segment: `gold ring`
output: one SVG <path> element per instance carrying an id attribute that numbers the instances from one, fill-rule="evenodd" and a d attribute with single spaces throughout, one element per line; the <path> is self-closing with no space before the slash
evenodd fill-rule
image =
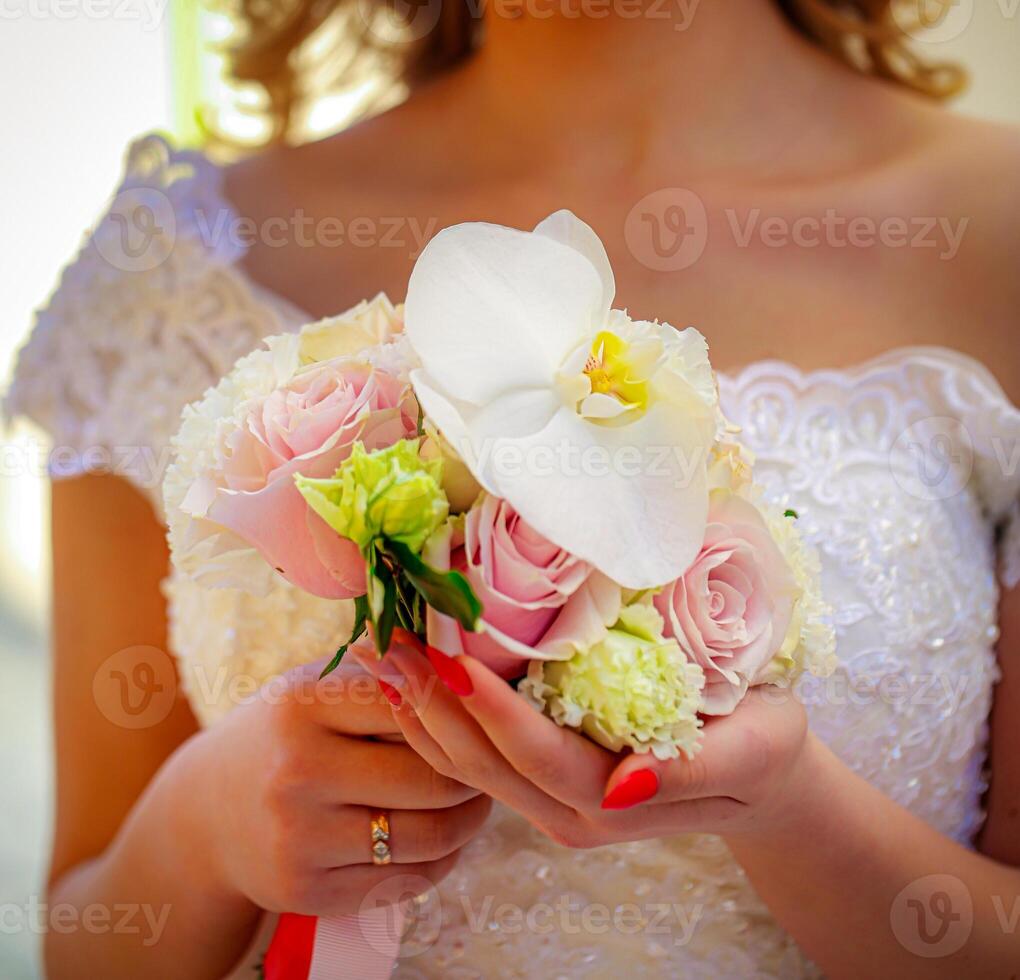
<path id="1" fill-rule="evenodd" d="M 370 822 L 371 828 L 371 848 L 373 865 L 386 865 L 391 862 L 390 839 L 390 831 L 388 814 L 384 811 L 373 811 Z"/>

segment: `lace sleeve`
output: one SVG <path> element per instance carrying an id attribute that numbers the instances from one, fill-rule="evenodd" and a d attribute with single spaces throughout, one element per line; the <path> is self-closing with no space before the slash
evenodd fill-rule
<path id="1" fill-rule="evenodd" d="M 983 365 L 962 354 L 942 350 L 924 353 L 922 358 L 941 362 L 941 369 L 932 373 L 940 387 L 940 403 L 946 405 L 946 414 L 960 420 L 970 444 L 965 448 L 972 458 L 973 474 L 979 498 L 998 535 L 1000 579 L 1008 589 L 1020 585 L 1020 408 L 1013 404 L 991 372 Z"/>
<path id="2" fill-rule="evenodd" d="M 998 532 L 999 570 L 1001 582 L 1009 590 L 1020 584 L 1020 410 L 1012 404 L 1002 389 L 989 373 L 987 379 L 989 386 L 981 391 L 982 397 L 979 410 L 973 415 L 970 428 L 975 450 L 975 471 L 982 500 Z"/>
<path id="3" fill-rule="evenodd" d="M 175 151 L 159 136 L 148 136 L 135 143 L 128 152 L 125 175 L 106 211 L 62 276 L 51 301 L 37 313 L 33 331 L 21 352 L 3 412 L 10 419 L 25 415 L 43 428 L 52 440 L 48 466 L 54 478 L 95 471 L 114 472 L 141 488 L 160 512 L 159 488 L 182 407 L 199 396 L 265 336 L 292 327 L 302 318 L 295 310 L 267 296 L 247 280 L 236 263 L 243 250 L 230 238 L 235 216 L 221 194 L 221 171 L 198 153 Z"/>

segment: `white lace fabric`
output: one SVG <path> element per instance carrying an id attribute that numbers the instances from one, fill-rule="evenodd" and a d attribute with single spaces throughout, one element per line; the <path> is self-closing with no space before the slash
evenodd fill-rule
<path id="1" fill-rule="evenodd" d="M 966 356 L 938 348 L 900 350 L 849 371 L 806 372 L 772 361 L 720 378 L 723 406 L 754 453 L 769 497 L 798 512 L 801 529 L 821 553 L 824 585 L 835 614 L 840 664 L 833 678 L 801 685 L 813 729 L 848 766 L 943 833 L 969 844 L 982 819 L 988 712 L 996 676 L 997 553 L 1006 585 L 1020 581 L 1020 415 L 987 370 Z M 817 974 L 771 917 L 720 840 L 707 834 L 573 852 L 554 845 L 506 808 L 500 807 L 437 894 L 425 901 L 399 977 L 799 977 Z M 6 410 L 34 418 L 76 462 L 55 475 L 87 470 L 93 448 L 141 447 L 162 463 L 181 410 L 263 337 L 298 324 L 298 313 L 255 287 L 237 266 L 238 253 L 202 236 L 212 213 L 229 213 L 217 170 L 196 154 L 177 153 L 152 136 L 133 146 L 120 196 L 154 188 L 173 202 L 177 236 L 164 261 L 147 272 L 113 268 L 92 238 L 66 272 L 22 353 Z M 211 724 L 264 680 L 292 666 L 331 654 L 349 631 L 349 606 L 304 595 L 280 580 L 268 598 L 204 588 L 176 576 L 166 584 L 172 644 L 199 718 Z M 142 470 L 126 466 L 123 473 L 158 501 L 150 465 L 141 457 Z"/>
<path id="2" fill-rule="evenodd" d="M 219 229 L 229 226 L 232 211 L 220 192 L 220 171 L 199 154 L 173 151 L 163 139 L 150 135 L 129 148 L 125 175 L 107 210 L 66 270 L 50 302 L 38 312 L 34 328 L 19 357 L 14 383 L 4 403 L 7 416 L 27 415 L 51 435 L 54 445 L 51 470 L 58 477 L 93 470 L 112 470 L 137 484 L 158 508 L 169 439 L 176 431 L 183 406 L 200 394 L 264 337 L 294 325 L 293 312 L 252 285 L 235 265 L 241 253 Z M 152 222 L 155 238 L 139 256 L 119 245 L 118 236 L 144 219 Z"/>

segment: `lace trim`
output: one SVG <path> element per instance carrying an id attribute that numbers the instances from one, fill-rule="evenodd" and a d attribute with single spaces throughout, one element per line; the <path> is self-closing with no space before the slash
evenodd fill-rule
<path id="1" fill-rule="evenodd" d="M 3 406 L 6 417 L 27 416 L 52 436 L 53 446 L 49 456 L 51 474 L 56 478 L 106 470 L 125 477 L 149 495 L 159 509 L 159 489 L 168 459 L 168 447 L 184 405 L 200 395 L 264 337 L 296 325 L 303 319 L 296 311 L 253 286 L 235 264 L 243 251 L 217 230 L 229 226 L 234 213 L 221 193 L 222 171 L 198 153 L 175 150 L 160 136 L 146 136 L 128 150 L 125 175 L 108 208 L 62 276 L 52 300 L 37 313 L 33 331 L 19 355 L 14 381 Z"/>
<path id="2" fill-rule="evenodd" d="M 990 523 L 999 530 L 999 575 L 1008 589 L 1020 585 L 1020 408 L 1014 405 L 990 370 L 971 356 L 949 348 L 934 346 L 899 347 L 851 368 L 805 371 L 788 362 L 774 359 L 749 365 L 722 379 L 722 385 L 739 391 L 776 382 L 791 385 L 798 392 L 830 388 L 844 392 L 839 401 L 850 400 L 876 382 L 885 382 L 917 400 L 898 430 L 884 432 L 891 455 L 899 442 L 916 440 L 923 459 L 937 464 L 946 451 L 955 454 L 955 464 L 963 470 L 956 479 L 956 493 L 972 486 Z M 954 444 L 941 449 L 943 437 L 951 437 Z M 877 415 L 870 422 L 878 424 Z"/>

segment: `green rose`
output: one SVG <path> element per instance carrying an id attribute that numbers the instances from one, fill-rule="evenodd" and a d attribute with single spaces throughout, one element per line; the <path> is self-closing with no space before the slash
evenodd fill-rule
<path id="1" fill-rule="evenodd" d="M 698 751 L 700 721 L 697 716 L 705 676 L 698 665 L 688 662 L 675 640 L 662 637 L 663 619 L 649 602 L 641 601 L 623 608 L 618 620 L 599 643 L 565 661 L 532 661 L 527 678 L 519 686 L 520 693 L 561 725 L 578 729 L 606 748 L 616 752 L 628 747 L 637 752 L 651 751 L 657 758 L 675 758 L 681 751 L 690 758 Z"/>
<path id="2" fill-rule="evenodd" d="M 341 464 L 334 477 L 326 479 L 295 478 L 298 489 L 315 512 L 340 535 L 355 542 L 363 552 L 380 539 L 402 544 L 417 554 L 426 540 L 447 517 L 450 507 L 441 485 L 442 459 L 424 460 L 419 455 L 419 440 L 404 439 L 387 448 L 368 452 L 360 442 L 354 444 L 350 457 Z"/>

